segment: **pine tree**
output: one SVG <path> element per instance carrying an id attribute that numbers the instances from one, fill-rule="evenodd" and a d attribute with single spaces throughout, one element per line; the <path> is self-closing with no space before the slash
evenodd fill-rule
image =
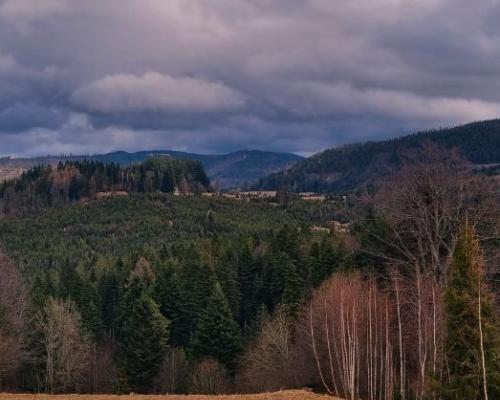
<path id="1" fill-rule="evenodd" d="M 151 298 L 149 288 L 149 279 L 143 275 L 144 269 L 140 261 L 138 265 L 141 270 L 132 272 L 120 306 L 120 326 L 118 340 L 118 354 L 120 365 L 130 389 L 141 392 L 148 392 L 154 379 L 157 375 L 167 346 L 169 331 L 169 321 L 162 315 L 156 302 Z"/>
<path id="2" fill-rule="evenodd" d="M 154 297 L 160 308 L 161 313 L 171 322 L 171 329 L 169 342 L 172 346 L 177 347 L 185 346 L 188 342 L 189 336 L 189 332 L 185 331 L 187 311 L 183 307 L 183 300 L 178 275 L 175 269 L 175 265 L 171 262 L 167 262 L 158 269 L 155 284 Z"/>
<path id="3" fill-rule="evenodd" d="M 81 291 L 83 283 L 82 279 L 77 270 L 75 266 L 70 263 L 69 259 L 66 259 L 61 271 L 60 275 L 59 290 L 59 296 L 63 298 L 70 298 L 77 303 L 81 296 Z"/>
<path id="4" fill-rule="evenodd" d="M 216 273 L 217 281 L 220 283 L 234 317 L 234 318 L 238 319 L 240 310 L 240 289 L 238 281 L 238 275 L 237 264 L 231 254 L 227 253 L 218 260 L 215 272 Z"/>
<path id="5" fill-rule="evenodd" d="M 309 254 L 310 274 L 310 283 L 312 287 L 318 287 L 324 279 L 325 277 L 324 265 L 321 248 L 319 242 L 314 242 L 311 246 Z"/>
<path id="6" fill-rule="evenodd" d="M 260 305 L 260 296 L 263 284 L 262 283 L 262 263 L 260 257 L 254 257 L 252 253 L 253 245 L 251 242 L 244 245 L 242 250 L 239 255 L 238 264 L 238 277 L 240 289 L 240 322 L 242 326 L 251 325 L 257 313 L 258 308 Z"/>
<path id="7" fill-rule="evenodd" d="M 161 191 L 167 193 L 172 193 L 175 189 L 175 178 L 174 173 L 170 164 L 164 169 L 163 174 L 161 182 Z"/>
<path id="8" fill-rule="evenodd" d="M 114 344 L 116 334 L 116 330 L 120 293 L 120 280 L 116 268 L 105 272 L 100 278 L 97 285 L 98 289 L 99 297 L 101 301 L 101 317 L 102 323 L 108 337 L 112 344 Z"/>
<path id="9" fill-rule="evenodd" d="M 219 284 L 216 284 L 201 316 L 193 339 L 192 348 L 193 356 L 198 359 L 213 358 L 224 364 L 230 369 L 235 367 L 241 349 L 240 344 L 240 333 L 238 325 L 233 318 L 226 298 Z"/>
<path id="10" fill-rule="evenodd" d="M 286 311 L 290 316 L 296 316 L 301 302 L 303 283 L 299 276 L 297 272 L 296 264 L 291 260 L 287 260 L 286 265 L 286 271 L 285 284 L 281 301 L 281 303 Z"/>
<path id="11" fill-rule="evenodd" d="M 447 338 L 445 347 L 448 373 L 449 380 L 443 386 L 443 397 L 452 400 L 495 399 L 500 398 L 500 330 L 494 314 L 493 297 L 488 289 L 485 278 L 484 258 L 474 230 L 467 222 L 459 238 L 453 257 L 448 286 L 445 293 L 445 308 L 447 315 Z"/>
<path id="12" fill-rule="evenodd" d="M 310 251 L 310 279 L 313 287 L 318 287 L 331 274 L 338 268 L 340 267 L 345 258 L 342 253 L 342 249 L 338 248 L 338 246 L 334 246 L 329 240 L 325 239 L 319 243 L 314 241 Z"/>
<path id="13" fill-rule="evenodd" d="M 212 269 L 206 263 L 202 262 L 191 254 L 185 264 L 181 265 L 179 269 L 180 295 L 178 308 L 181 312 L 176 328 L 177 336 L 180 338 L 182 346 L 189 347 L 193 333 L 196 329 L 198 322 L 206 307 L 208 297 L 210 297 L 215 280 Z"/>

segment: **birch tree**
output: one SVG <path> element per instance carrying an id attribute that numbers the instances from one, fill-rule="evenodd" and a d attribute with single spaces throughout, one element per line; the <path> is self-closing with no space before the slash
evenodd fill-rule
<path id="1" fill-rule="evenodd" d="M 47 391 L 51 393 L 58 392 L 79 391 L 83 386 L 88 366 L 91 347 L 86 337 L 82 334 L 81 319 L 72 302 L 68 300 L 58 300 L 49 298 L 43 310 L 38 317 L 38 325 L 43 337 L 43 343 L 45 355 L 45 386 Z"/>

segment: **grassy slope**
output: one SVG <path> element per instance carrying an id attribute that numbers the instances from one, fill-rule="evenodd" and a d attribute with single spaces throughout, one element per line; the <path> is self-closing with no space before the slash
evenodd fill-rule
<path id="1" fill-rule="evenodd" d="M 315 394 L 304 391 L 282 391 L 274 393 L 265 393 L 253 395 L 224 395 L 219 396 L 189 395 L 185 396 L 181 395 L 150 396 L 144 395 L 131 395 L 125 396 L 103 395 L 47 395 L 41 394 L 37 395 L 27 394 L 22 395 L 18 394 L 0 394 L 0 400 L 111 400 L 115 399 L 146 400 L 313 400 L 324 399 L 335 400 L 335 398 L 327 396 Z"/>

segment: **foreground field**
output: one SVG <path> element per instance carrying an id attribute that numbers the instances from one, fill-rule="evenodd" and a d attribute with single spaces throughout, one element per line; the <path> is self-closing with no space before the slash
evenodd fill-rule
<path id="1" fill-rule="evenodd" d="M 39 394 L 35 395 L 31 394 L 0 394 L 0 400 L 112 400 L 116 399 L 131 400 L 314 400 L 323 399 L 336 400 L 332 397 L 315 394 L 305 391 L 280 391 L 282 392 L 255 394 L 256 395 L 226 395 L 216 396 L 194 395 L 125 395 L 121 396 L 115 395 L 53 395 Z"/>

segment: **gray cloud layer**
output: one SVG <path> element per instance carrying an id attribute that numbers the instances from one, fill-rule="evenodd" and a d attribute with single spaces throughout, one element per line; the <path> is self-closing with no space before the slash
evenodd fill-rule
<path id="1" fill-rule="evenodd" d="M 0 154 L 40 154 L 66 152 L 83 153 L 120 149 L 173 148 L 192 151 L 215 152 L 252 148 L 311 153 L 340 143 L 388 137 L 430 127 L 454 125 L 463 122 L 500 116 L 500 0 L 258 0 L 85 0 L 0 0 Z"/>

